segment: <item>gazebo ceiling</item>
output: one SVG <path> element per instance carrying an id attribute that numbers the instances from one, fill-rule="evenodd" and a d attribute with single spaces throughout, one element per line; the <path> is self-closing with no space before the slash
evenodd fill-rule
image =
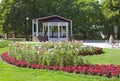
<path id="1" fill-rule="evenodd" d="M 70 22 L 72 20 L 68 19 L 67 19 L 63 17 L 57 15 L 53 15 L 53 16 L 44 17 L 40 18 L 38 18 L 38 21 L 47 22 Z"/>

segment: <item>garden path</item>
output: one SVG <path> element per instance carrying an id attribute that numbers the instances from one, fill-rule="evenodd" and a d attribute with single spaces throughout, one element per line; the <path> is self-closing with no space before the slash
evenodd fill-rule
<path id="1" fill-rule="evenodd" d="M 112 46 L 109 44 L 104 41 L 106 40 L 80 40 L 83 41 L 83 44 L 86 45 L 98 47 L 105 48 L 112 48 Z M 28 43 L 40 43 L 38 42 L 25 42 Z M 119 48 L 117 47 L 113 47 L 115 48 L 120 49 L 120 42 L 119 44 Z"/>
<path id="2" fill-rule="evenodd" d="M 104 48 L 111 48 L 113 47 L 109 44 L 104 41 L 106 40 L 82 40 L 84 45 L 94 46 Z M 119 47 L 114 47 L 117 48 Z M 119 48 L 120 50 L 120 47 Z"/>

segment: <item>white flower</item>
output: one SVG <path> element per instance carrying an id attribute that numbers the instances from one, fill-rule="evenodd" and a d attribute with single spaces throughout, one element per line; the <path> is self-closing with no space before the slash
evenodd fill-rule
<path id="1" fill-rule="evenodd" d="M 37 51 L 38 56 L 40 53 L 40 51 Z"/>
<path id="2" fill-rule="evenodd" d="M 76 48 L 74 49 L 77 51 L 80 49 Z"/>
<path id="3" fill-rule="evenodd" d="M 73 46 L 74 45 L 69 46 L 72 48 Z"/>

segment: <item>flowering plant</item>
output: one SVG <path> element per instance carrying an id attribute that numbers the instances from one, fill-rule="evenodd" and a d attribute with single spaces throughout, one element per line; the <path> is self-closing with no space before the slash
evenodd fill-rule
<path id="1" fill-rule="evenodd" d="M 66 66 L 71 65 L 71 66 L 75 65 L 79 66 L 77 65 L 84 65 L 85 63 L 84 59 L 81 58 L 81 56 L 91 55 L 96 54 L 101 54 L 103 52 L 102 49 L 102 48 L 88 46 L 84 46 L 80 41 L 76 41 L 68 42 L 64 41 L 66 42 L 41 42 L 38 44 L 37 45 L 35 44 L 18 43 L 16 43 L 13 45 L 12 43 L 9 49 L 9 55 L 12 57 L 14 57 L 19 60 L 23 60 L 29 63 L 37 63 L 42 65 L 53 66 L 53 65 Z"/>
<path id="2" fill-rule="evenodd" d="M 1 57 L 2 59 L 8 63 L 21 67 L 27 67 L 29 66 L 30 68 L 37 69 L 42 69 L 55 70 L 59 70 L 71 73 L 73 72 L 77 73 L 88 74 L 94 75 L 105 76 L 110 78 L 112 77 L 116 77 L 120 78 L 120 65 L 111 65 L 113 64 L 109 65 L 104 65 L 106 64 L 101 65 L 97 64 L 93 65 L 88 65 L 74 66 L 56 66 L 58 65 L 52 66 L 46 66 L 35 63 L 34 64 L 30 64 L 23 60 L 17 60 L 16 58 L 9 56 L 7 52 L 6 52 L 2 54 Z"/>

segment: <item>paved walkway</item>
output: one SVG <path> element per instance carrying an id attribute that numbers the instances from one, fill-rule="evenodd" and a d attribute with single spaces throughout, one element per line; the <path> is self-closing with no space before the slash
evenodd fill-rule
<path id="1" fill-rule="evenodd" d="M 82 40 L 84 45 L 95 46 L 95 47 L 108 48 L 112 48 L 112 46 L 111 45 L 106 43 L 105 40 Z M 34 43 L 40 43 L 38 42 L 31 42 Z M 30 42 L 25 42 L 28 43 L 32 43 Z M 117 48 L 119 47 L 114 47 Z M 120 46 L 120 43 L 119 44 Z M 120 47 L 119 48 L 120 50 Z"/>
<path id="2" fill-rule="evenodd" d="M 112 46 L 111 45 L 106 43 L 105 40 L 83 40 L 83 44 L 86 45 L 99 47 L 104 48 L 112 48 Z M 117 48 L 119 47 L 114 47 Z"/>

